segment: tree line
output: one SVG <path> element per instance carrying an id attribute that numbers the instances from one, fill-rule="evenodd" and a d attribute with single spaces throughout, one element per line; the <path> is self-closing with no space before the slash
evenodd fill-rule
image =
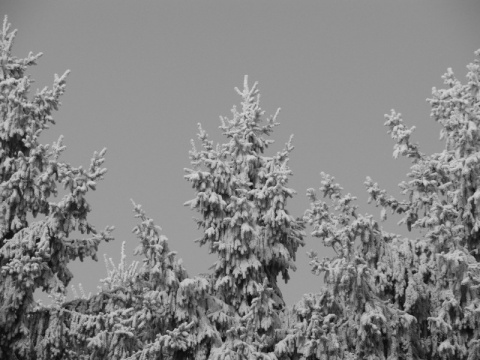
<path id="1" fill-rule="evenodd" d="M 90 221 L 87 195 L 104 178 L 106 149 L 94 153 L 87 170 L 59 160 L 65 148 L 62 137 L 52 144 L 39 144 L 39 135 L 54 123 L 53 112 L 59 108 L 68 73 L 55 77 L 53 86 L 30 95 L 29 67 L 36 65 L 41 53 L 18 58 L 11 53 L 16 33 L 5 18 L 0 35 L 0 359 L 194 359 L 228 360 L 257 359 L 273 360 L 300 359 L 338 360 L 343 359 L 480 359 L 480 253 L 480 90 L 480 50 L 475 52 L 476 58 L 468 67 L 466 84 L 459 82 L 450 68 L 443 77 L 445 89 L 434 89 L 429 100 L 432 118 L 440 124 L 445 147 L 441 153 L 425 154 L 410 140 L 415 127 L 405 126 L 401 114 L 392 110 L 384 123 L 394 142 L 394 157 L 407 156 L 412 164 L 406 180 L 399 184 L 404 198 L 396 200 L 369 177 L 364 183 L 371 200 L 381 209 L 379 220 L 359 212 L 355 197 L 345 193 L 333 176 L 321 172 L 319 191 L 307 189 L 310 206 L 300 217 L 291 216 L 286 201 L 297 193 L 287 185 L 292 172 L 288 166 L 292 137 L 277 154 L 266 155 L 280 111 L 267 118 L 260 106 L 258 83 L 250 85 L 246 76 L 242 90 L 236 88 L 242 103 L 232 109 L 232 118 L 222 117 L 220 127 L 226 143 L 214 145 L 199 123 L 197 139 L 189 153 L 192 168 L 186 169 L 185 179 L 191 183 L 195 196 L 184 204 L 200 214 L 196 222 L 203 235 L 196 241 L 218 257 L 208 274 L 190 276 L 156 223 L 132 200 L 133 212 L 139 223 L 133 231 L 140 242 L 135 252 L 143 261 L 126 264 L 124 250 L 119 265 L 107 261 L 107 275 L 98 294 L 65 300 L 66 289 L 72 278 L 68 262 L 89 257 L 96 260 L 99 243 L 113 240 L 111 225 L 99 232 Z M 336 252 L 334 258 L 322 258 L 310 251 L 312 273 L 324 276 L 325 286 L 316 294 L 305 294 L 293 307 L 286 307 L 278 282 L 280 274 L 284 282 L 295 269 L 296 254 L 308 233 Z M 421 236 L 415 240 L 385 231 L 379 223 L 387 218 L 387 210 L 400 218 L 399 225 L 418 229 Z M 37 288 L 49 293 L 55 301 L 44 306 L 33 298 Z M 67 191 L 61 200 L 55 200 L 59 184 Z M 89 237 L 80 240 L 70 235 L 77 230 Z"/>

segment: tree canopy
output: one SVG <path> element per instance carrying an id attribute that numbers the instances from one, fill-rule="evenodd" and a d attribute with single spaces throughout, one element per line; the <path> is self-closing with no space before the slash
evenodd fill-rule
<path id="1" fill-rule="evenodd" d="M 69 261 L 89 257 L 96 259 L 99 242 L 112 240 L 112 226 L 99 233 L 87 217 L 91 209 L 85 197 L 107 173 L 104 164 L 106 150 L 95 152 L 88 170 L 61 162 L 62 138 L 50 145 L 39 144 L 38 136 L 54 122 L 52 113 L 59 108 L 68 73 L 55 77 L 53 87 L 28 96 L 32 81 L 26 70 L 36 64 L 41 54 L 18 58 L 11 54 L 15 33 L 5 17 L 0 37 L 0 359 L 278 359 L 317 359 L 326 360 L 355 359 L 459 359 L 472 360 L 480 358 L 480 303 L 478 293 L 480 282 L 480 130 L 480 50 L 475 52 L 476 58 L 468 67 L 466 85 L 457 80 L 450 68 L 443 77 L 446 89 L 434 89 L 429 101 L 432 118 L 440 124 L 445 147 L 442 152 L 426 155 L 410 140 L 415 127 L 406 127 L 400 114 L 392 110 L 384 123 L 395 143 L 393 155 L 410 158 L 412 164 L 406 180 L 399 184 L 404 198 L 396 200 L 369 177 L 364 183 L 370 198 L 381 210 L 378 222 L 372 215 L 359 213 L 355 196 L 344 192 L 333 176 L 321 172 L 319 194 L 313 189 L 306 190 L 310 206 L 301 217 L 293 217 L 287 209 L 287 199 L 297 193 L 286 185 L 292 173 L 287 163 L 293 147 L 291 137 L 282 151 L 266 156 L 279 111 L 266 119 L 260 105 L 258 84 L 249 85 L 247 76 L 242 90 L 236 89 L 241 98 L 240 108 L 232 108 L 232 119 L 222 117 L 220 128 L 227 142 L 215 146 L 199 123 L 198 139 L 201 150 L 192 139 L 191 169 L 185 169 L 185 179 L 193 185 L 194 198 L 184 203 L 201 215 L 196 221 L 203 235 L 196 241 L 218 257 L 209 273 L 190 277 L 160 229 L 138 204 L 132 202 L 138 224 L 133 230 L 140 244 L 135 251 L 143 260 L 127 265 L 123 247 L 119 265 L 106 259 L 107 275 L 98 294 L 65 301 L 66 288 L 72 280 Z M 306 294 L 292 307 L 286 307 L 277 281 L 280 274 L 285 282 L 295 267 L 296 251 L 304 245 L 307 227 L 311 235 L 335 251 L 332 259 L 310 252 L 312 273 L 324 276 L 325 285 L 319 293 Z M 413 239 L 384 231 L 381 224 L 389 211 L 400 219 L 398 224 L 419 231 L 420 237 Z M 33 298 L 34 290 L 41 289 L 56 299 L 51 305 L 42 305 Z M 58 195 L 57 183 L 67 191 L 60 201 L 51 200 Z M 77 230 L 92 237 L 77 240 L 72 234 Z"/>

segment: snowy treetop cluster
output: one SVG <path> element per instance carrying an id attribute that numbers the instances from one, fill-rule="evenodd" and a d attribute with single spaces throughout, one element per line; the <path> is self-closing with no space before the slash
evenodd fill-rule
<path id="1" fill-rule="evenodd" d="M 440 124 L 445 150 L 427 156 L 410 140 L 415 127 L 407 128 L 400 114 L 392 110 L 384 122 L 395 143 L 393 157 L 403 156 L 412 160 L 408 179 L 399 184 L 404 198 L 396 200 L 369 177 L 364 183 L 370 198 L 381 210 L 379 220 L 359 212 L 355 196 L 344 192 L 333 176 L 321 172 L 320 190 L 307 189 L 310 206 L 301 217 L 291 216 L 286 201 L 297 193 L 287 185 L 292 172 L 287 164 L 293 147 L 291 137 L 282 150 L 268 157 L 267 153 L 280 111 L 267 118 L 261 108 L 258 84 L 249 85 L 247 76 L 239 93 L 242 106 L 232 108 L 232 118 L 221 117 L 220 128 L 227 142 L 215 146 L 199 123 L 198 142 L 192 141 L 191 164 L 184 177 L 193 187 L 195 196 L 184 204 L 200 214 L 196 222 L 203 235 L 196 241 L 218 257 L 208 274 L 190 276 L 158 225 L 133 201 L 133 212 L 139 223 L 133 230 L 140 243 L 134 252 L 143 260 L 127 265 L 123 247 L 119 265 L 106 258 L 107 274 L 98 293 L 65 302 L 66 288 L 72 280 L 69 261 L 89 257 L 96 259 L 100 242 L 113 240 L 111 225 L 99 233 L 90 221 L 87 195 L 107 173 L 104 164 L 106 149 L 94 153 L 88 170 L 59 160 L 64 148 L 62 138 L 50 145 L 39 144 L 39 135 L 54 123 L 53 112 L 59 108 L 68 73 L 55 77 L 52 89 L 46 88 L 30 96 L 31 79 L 26 70 L 36 64 L 41 54 L 18 58 L 11 54 L 15 33 L 5 17 L 0 37 L 0 359 L 200 359 L 223 360 L 258 359 L 272 360 L 409 359 L 451 359 L 472 360 L 480 358 L 480 127 L 480 50 L 474 53 L 478 58 L 468 66 L 467 82 L 463 85 L 450 70 L 443 77 L 446 89 L 432 89 L 431 117 Z M 308 227 L 310 234 L 335 251 L 334 258 L 322 258 L 310 251 L 312 273 L 324 276 L 325 285 L 319 293 L 305 295 L 292 307 L 286 307 L 278 282 L 280 274 L 284 282 L 295 269 L 296 251 L 304 245 Z M 420 230 L 421 238 L 411 239 L 384 231 L 379 221 L 386 219 L 388 211 L 400 218 L 399 225 Z M 55 301 L 46 307 L 33 299 L 36 288 L 49 293 Z M 58 184 L 65 188 L 66 194 L 56 202 Z M 81 239 L 71 237 L 75 229 L 88 237 Z"/>

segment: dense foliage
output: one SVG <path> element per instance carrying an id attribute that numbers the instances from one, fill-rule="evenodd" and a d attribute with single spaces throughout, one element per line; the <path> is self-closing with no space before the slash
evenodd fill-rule
<path id="1" fill-rule="evenodd" d="M 441 125 L 445 148 L 440 154 L 424 155 L 410 139 L 413 129 L 405 126 L 399 112 L 386 115 L 386 126 L 395 142 L 394 157 L 405 156 L 413 161 L 407 180 L 399 184 L 405 197 L 397 201 L 368 177 L 365 184 L 371 200 L 382 208 L 380 219 L 386 219 L 388 209 L 401 217 L 399 224 L 419 230 L 420 238 L 410 239 L 384 231 L 372 215 L 359 214 L 354 195 L 345 194 L 332 176 L 322 173 L 320 196 L 312 188 L 306 191 L 311 204 L 302 218 L 295 218 L 287 211 L 287 199 L 296 192 L 286 186 L 289 176 L 288 157 L 293 148 L 290 138 L 284 149 L 273 156 L 264 155 L 279 113 L 264 120 L 256 82 L 251 88 L 245 77 L 240 111 L 233 107 L 231 119 L 221 118 L 221 129 L 228 142 L 214 146 L 199 124 L 200 151 L 192 140 L 191 165 L 185 176 L 195 190 L 195 197 L 185 203 L 201 215 L 196 221 L 204 234 L 196 241 L 218 256 L 211 273 L 190 277 L 159 228 L 136 203 L 132 203 L 139 223 L 133 230 L 140 243 L 135 253 L 144 259 L 127 266 L 123 249 L 120 264 L 106 259 L 107 277 L 98 293 L 65 302 L 65 290 L 72 277 L 68 267 L 69 261 L 89 256 L 95 259 L 99 242 L 111 240 L 112 226 L 99 234 L 87 219 L 90 208 L 84 196 L 104 176 L 104 150 L 95 154 L 88 170 L 58 161 L 64 148 L 61 139 L 51 146 L 39 144 L 38 137 L 53 121 L 52 114 L 65 90 L 66 74 L 56 78 L 52 89 L 39 91 L 29 99 L 30 78 L 25 72 L 42 54 L 19 59 L 10 54 L 15 34 L 5 19 L 0 37 L 0 177 L 0 359 L 294 359 L 480 359 L 480 303 L 477 291 L 480 283 L 480 163 L 480 60 L 468 65 L 467 83 L 463 86 L 449 69 L 444 78 L 446 89 L 433 89 L 431 116 Z M 294 307 L 286 307 L 277 282 L 279 274 L 287 282 L 299 246 L 304 245 L 306 225 L 312 228 L 311 234 L 336 252 L 331 260 L 310 252 L 312 273 L 325 275 L 325 287 L 317 294 L 306 294 Z M 33 299 L 34 290 L 42 289 L 56 300 L 46 307 Z M 51 201 L 51 195 L 57 195 L 57 183 L 62 184 L 67 192 L 59 202 Z M 93 237 L 79 240 L 71 236 L 76 229 Z"/>
<path id="2" fill-rule="evenodd" d="M 38 92 L 29 100 L 28 93 L 32 81 L 25 72 L 29 66 L 35 65 L 41 54 L 30 54 L 24 59 L 15 58 L 10 54 L 16 32 L 10 31 L 5 17 L 0 38 L 0 112 L 1 116 L 0 137 L 0 207 L 0 358 L 5 358 L 14 352 L 25 355 L 31 351 L 31 335 L 26 327 L 34 304 L 33 294 L 37 287 L 52 293 L 61 293 L 73 276 L 67 266 L 70 260 L 90 256 L 95 259 L 99 241 L 110 240 L 111 227 L 107 227 L 104 232 L 98 233 L 87 218 L 90 207 L 84 196 L 89 188 L 94 189 L 97 181 L 102 178 L 106 170 L 102 166 L 105 150 L 95 154 L 88 169 L 78 168 L 59 161 L 59 157 L 64 148 L 61 138 L 51 146 L 39 144 L 38 137 L 53 121 L 52 112 L 60 106 L 59 98 L 64 92 L 67 72 L 60 77 L 56 76 L 51 91 L 46 88 Z M 57 194 L 57 183 L 61 183 L 68 192 L 59 202 L 49 201 L 50 197 Z M 94 236 L 86 239 L 74 239 L 69 235 L 74 229 Z M 40 214 L 41 220 L 28 222 L 29 214 L 35 218 Z"/>

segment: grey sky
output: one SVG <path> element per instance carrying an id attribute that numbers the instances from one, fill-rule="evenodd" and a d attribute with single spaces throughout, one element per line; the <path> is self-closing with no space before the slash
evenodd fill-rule
<path id="1" fill-rule="evenodd" d="M 41 139 L 50 143 L 63 133 L 67 149 L 62 159 L 76 165 L 88 165 L 93 151 L 108 147 L 106 166 L 109 170 L 104 181 L 87 197 L 94 209 L 90 218 L 98 229 L 115 224 L 115 242 L 101 245 L 100 252 L 119 261 L 121 243 L 125 240 L 130 262 L 137 241 L 131 230 L 135 223 L 129 198 L 139 202 L 162 229 L 191 275 L 207 271 L 215 259 L 192 241 L 202 235 L 190 218 L 198 215 L 181 204 L 195 196 L 189 183 L 183 179 L 183 168 L 189 167 L 190 138 L 196 138 L 197 122 L 201 122 L 213 140 L 224 142 L 219 129 L 219 115 L 230 116 L 230 108 L 241 100 L 233 89 L 242 85 L 244 75 L 248 74 L 251 82 L 258 80 L 263 108 L 268 116 L 282 107 L 269 156 L 282 147 L 291 133 L 295 134 L 290 164 L 294 174 L 289 183 L 299 194 L 287 206 L 294 216 L 300 216 L 309 205 L 304 190 L 320 185 L 320 170 L 332 174 L 346 191 L 358 196 L 360 209 L 378 215 L 380 210 L 366 205 L 367 196 L 363 184 L 367 174 L 397 196 L 397 184 L 404 179 L 409 167 L 409 161 L 392 159 L 392 142 L 383 125 L 383 115 L 393 108 L 402 113 L 406 124 L 418 127 L 415 136 L 425 153 L 440 151 L 443 145 L 438 141 L 439 127 L 429 117 L 429 107 L 424 99 L 430 96 L 432 86 L 442 87 L 441 76 L 449 66 L 463 82 L 466 71 L 465 65 L 473 60 L 473 52 L 480 47 L 480 2 L 476 1 L 194 1 L 42 1 L 0 0 L 0 16 L 7 14 L 13 27 L 19 29 L 14 54 L 20 57 L 31 51 L 45 53 L 33 70 L 34 89 L 52 85 L 53 75 L 71 69 L 63 105 L 55 115 L 57 123 Z M 305 251 L 313 249 L 325 254 L 317 239 L 308 236 L 306 248 L 300 249 L 297 259 L 298 270 L 287 285 L 281 285 L 287 303 L 293 304 L 306 292 L 318 292 L 322 280 L 310 273 Z M 74 275 L 73 284 L 82 283 L 87 291 L 95 292 L 100 279 L 106 275 L 103 260 L 71 264 Z M 395 221 L 387 221 L 385 228 L 407 235 L 406 231 L 395 227 Z"/>

